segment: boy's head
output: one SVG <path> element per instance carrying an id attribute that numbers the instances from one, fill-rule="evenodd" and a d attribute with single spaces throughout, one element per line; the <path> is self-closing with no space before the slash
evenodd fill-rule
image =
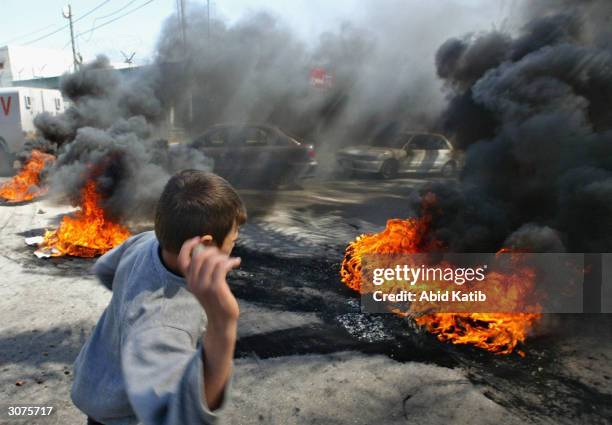
<path id="1" fill-rule="evenodd" d="M 184 242 L 199 235 L 205 245 L 214 244 L 222 251 L 229 255 L 233 247 L 238 231 L 238 227 L 246 221 L 246 210 L 240 197 L 228 182 L 215 174 L 194 170 L 184 170 L 173 176 L 167 183 L 157 204 L 155 220 L 155 233 L 162 249 L 173 254 L 178 254 Z"/>

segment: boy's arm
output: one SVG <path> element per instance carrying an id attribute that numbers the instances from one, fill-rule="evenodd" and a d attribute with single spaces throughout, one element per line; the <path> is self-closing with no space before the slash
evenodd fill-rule
<path id="1" fill-rule="evenodd" d="M 232 329 L 222 330 L 218 331 L 209 325 L 203 338 L 204 344 L 204 395 L 206 404 L 213 410 L 217 409 L 223 401 L 225 390 L 230 379 L 236 339 L 236 325 L 234 324 Z"/>
<path id="2" fill-rule="evenodd" d="M 92 271 L 107 288 L 112 291 L 112 286 L 116 269 L 120 259 L 125 249 L 126 242 L 105 253 L 94 264 Z"/>
<path id="3" fill-rule="evenodd" d="M 213 410 L 217 408 L 223 400 L 224 391 L 230 378 L 236 339 L 237 324 L 239 313 L 238 304 L 226 281 L 226 274 L 241 263 L 239 258 L 231 258 L 214 247 L 203 248 L 197 237 L 184 242 L 178 257 L 179 266 L 187 281 L 187 285 L 189 290 L 201 304 L 207 315 L 208 323 L 206 332 L 203 336 L 204 346 L 204 395 L 206 404 Z"/>
<path id="4" fill-rule="evenodd" d="M 93 272 L 104 285 L 111 291 L 116 270 L 119 264 L 120 259 L 127 248 L 143 238 L 148 233 L 144 232 L 131 237 L 120 245 L 107 252 L 96 261 L 92 269 Z"/>
<path id="5" fill-rule="evenodd" d="M 223 255 L 215 248 L 207 248 L 191 254 L 198 242 L 197 238 L 185 243 L 179 255 L 179 264 L 188 284 L 188 288 L 198 300 L 206 312 L 208 320 L 207 329 L 202 339 L 205 343 L 194 352 L 189 334 L 182 330 L 166 326 L 158 326 L 143 328 L 136 326 L 130 330 L 124 341 L 121 354 L 122 368 L 129 400 L 138 418 L 146 425 L 171 425 L 210 424 L 216 422 L 218 416 L 212 411 L 220 409 L 225 401 L 231 373 L 236 337 L 237 321 L 239 313 L 238 305 L 225 280 L 228 271 L 239 265 L 240 260 Z"/>

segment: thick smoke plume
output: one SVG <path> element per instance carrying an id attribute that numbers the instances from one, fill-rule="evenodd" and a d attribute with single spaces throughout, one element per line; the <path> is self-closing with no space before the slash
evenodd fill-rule
<path id="1" fill-rule="evenodd" d="M 176 171 L 186 168 L 209 169 L 209 164 L 202 154 L 186 147 L 169 150 L 167 142 L 156 136 L 165 117 L 165 107 L 156 94 L 158 81 L 155 67 L 131 76 L 122 77 L 111 68 L 107 58 L 101 56 L 91 63 L 83 66 L 78 72 L 64 76 L 60 82 L 62 92 L 72 103 L 63 115 L 53 116 L 46 114 L 40 114 L 34 122 L 43 139 L 34 143 L 57 150 L 58 159 L 48 175 L 53 192 L 67 195 L 74 203 L 78 203 L 81 190 L 88 179 L 95 179 L 103 200 L 103 206 L 109 217 L 119 220 L 151 215 L 152 208 L 168 178 Z"/>
<path id="2" fill-rule="evenodd" d="M 209 28 L 206 10 L 195 3 L 188 7 L 185 37 L 175 16 L 167 20 L 158 47 L 158 61 L 173 69 L 176 78 L 165 78 L 164 90 L 180 110 L 181 125 L 194 137 L 209 126 L 221 122 L 264 122 L 276 125 L 316 146 L 319 153 L 332 152 L 343 144 L 368 143 L 372 137 L 401 129 L 426 129 L 432 125 L 444 104 L 433 64 L 433 53 L 437 45 L 456 28 L 469 28 L 475 21 L 468 12 L 447 1 L 426 5 L 417 1 L 382 0 L 373 5 L 364 5 L 364 13 L 369 18 L 362 20 L 350 16 L 340 25 L 308 40 L 304 40 L 282 20 L 265 12 L 254 13 L 230 25 L 218 20 L 212 20 Z M 314 68 L 322 68 L 334 78 L 331 87 L 324 89 L 311 87 L 308 74 Z M 452 26 L 448 24 L 440 25 L 440 20 L 449 13 L 455 13 L 456 19 Z"/>
<path id="3" fill-rule="evenodd" d="M 436 56 L 437 71 L 449 95 L 449 103 L 439 122 L 441 129 L 454 137 L 457 144 L 467 149 L 466 161 L 460 183 L 452 185 L 434 185 L 425 189 L 437 194 L 438 204 L 432 212 L 435 236 L 446 242 L 450 249 L 461 251 L 492 251 L 505 245 L 538 251 L 608 252 L 612 247 L 612 95 L 612 53 L 609 22 L 612 12 L 612 3 L 605 1 L 546 1 L 530 6 L 529 15 L 534 17 L 517 36 L 495 31 L 450 39 L 441 45 Z"/>
<path id="4" fill-rule="evenodd" d="M 409 7 L 401 0 L 382 0 L 369 9 L 367 22 L 348 16 L 348 20 L 337 27 L 317 36 L 316 40 L 305 40 L 278 18 L 263 12 L 247 16 L 231 25 L 215 18 L 209 22 L 205 8 L 198 4 L 189 2 L 184 34 L 176 15 L 168 18 L 159 40 L 155 61 L 145 69 L 119 73 L 111 71 L 108 60 L 101 57 L 61 80 L 61 90 L 71 103 L 66 112 L 56 117 L 44 114 L 35 119 L 41 138 L 28 146 L 56 150 L 59 157 L 53 169 L 48 171 L 52 192 L 66 195 L 77 203 L 80 191 L 88 178 L 95 178 L 103 195 L 105 211 L 111 216 L 124 220 L 152 210 L 151 206 L 170 173 L 182 168 L 209 168 L 209 162 L 200 154 L 185 147 L 169 150 L 166 141 L 169 125 L 184 130 L 186 141 L 198 137 L 208 126 L 222 122 L 242 123 L 256 122 L 276 125 L 316 146 L 320 163 L 343 144 L 368 142 L 372 137 L 405 128 L 422 129 L 433 123 L 443 104 L 430 56 L 438 43 L 458 28 L 471 28 L 474 16 L 446 1 L 426 6 L 414 0 Z M 309 77 L 312 68 L 322 68 L 334 79 L 330 88 L 312 87 Z M 456 17 L 453 27 L 437 23 L 450 12 Z"/>

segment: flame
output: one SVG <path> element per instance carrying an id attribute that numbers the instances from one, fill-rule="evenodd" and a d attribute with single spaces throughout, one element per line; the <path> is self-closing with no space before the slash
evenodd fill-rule
<path id="1" fill-rule="evenodd" d="M 44 167 L 56 160 L 53 155 L 44 153 L 38 150 L 32 150 L 31 154 L 27 161 L 18 174 L 2 185 L 0 187 L 0 197 L 10 203 L 14 203 L 28 201 L 45 194 L 48 189 L 44 187 L 40 187 L 40 174 Z"/>
<path id="2" fill-rule="evenodd" d="M 518 344 L 524 342 L 532 326 L 541 316 L 537 313 L 440 313 L 419 315 L 418 310 L 427 311 L 426 306 L 417 306 L 417 314 L 413 317 L 416 323 L 435 335 L 441 341 L 456 344 L 470 344 L 497 354 L 511 354 Z M 427 240 L 430 218 L 426 217 L 388 220 L 386 227 L 381 233 L 361 235 L 347 246 L 340 273 L 342 282 L 354 290 L 359 291 L 361 286 L 361 259 L 364 254 L 408 254 L 423 253 L 435 248 L 441 248 L 441 243 Z M 497 273 L 490 273 L 487 278 L 504 284 L 496 286 L 504 289 L 503 293 L 492 298 L 499 301 L 501 308 L 507 307 L 510 312 L 512 308 L 525 302 L 525 296 L 533 286 L 535 275 L 532 270 L 526 267 L 517 267 L 515 271 L 508 275 Z M 397 311 L 393 312 L 403 316 L 408 314 Z M 524 356 L 522 350 L 516 350 L 519 355 Z M 499 252 L 509 252 L 504 249 Z"/>
<path id="3" fill-rule="evenodd" d="M 131 235 L 128 229 L 121 225 L 108 220 L 105 216 L 104 211 L 100 205 L 100 196 L 96 189 L 95 180 L 89 180 L 81 191 L 81 208 L 73 216 L 65 215 L 58 229 L 45 232 L 44 239 L 37 251 L 52 256 L 59 256 L 66 255 L 82 257 L 94 257 L 102 254 L 122 243 Z"/>
<path id="4" fill-rule="evenodd" d="M 354 241 L 350 243 L 346 249 L 345 254 L 340 273 L 342 282 L 355 291 L 359 291 L 361 284 L 361 259 L 364 254 L 408 254 L 421 252 L 425 252 L 423 247 L 426 243 L 425 238 L 428 228 L 428 220 L 420 218 L 412 218 L 407 220 L 395 219 L 388 220 L 386 227 L 381 233 L 375 234 L 367 234 L 359 236 Z"/>
<path id="5" fill-rule="evenodd" d="M 430 332 L 437 336 L 440 341 L 456 344 L 470 344 L 497 354 L 511 354 L 518 344 L 524 342 L 531 327 L 541 316 L 536 313 L 471 313 L 467 314 L 445 313 L 438 313 L 414 318 L 417 324 L 423 326 Z M 525 353 L 521 350 L 516 351 L 522 358 Z"/>

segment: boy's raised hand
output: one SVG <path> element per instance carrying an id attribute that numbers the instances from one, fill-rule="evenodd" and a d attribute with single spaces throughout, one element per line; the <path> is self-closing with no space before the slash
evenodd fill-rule
<path id="1" fill-rule="evenodd" d="M 226 281 L 226 275 L 232 269 L 240 265 L 240 258 L 230 257 L 222 252 L 216 247 L 211 246 L 207 247 L 200 244 L 200 238 L 196 237 L 185 242 L 182 247 L 178 257 L 178 263 L 181 270 L 186 279 L 188 289 L 200 303 L 206 312 L 208 320 L 208 327 L 216 327 L 218 331 L 229 325 L 235 324 L 239 315 L 239 306 Z"/>

